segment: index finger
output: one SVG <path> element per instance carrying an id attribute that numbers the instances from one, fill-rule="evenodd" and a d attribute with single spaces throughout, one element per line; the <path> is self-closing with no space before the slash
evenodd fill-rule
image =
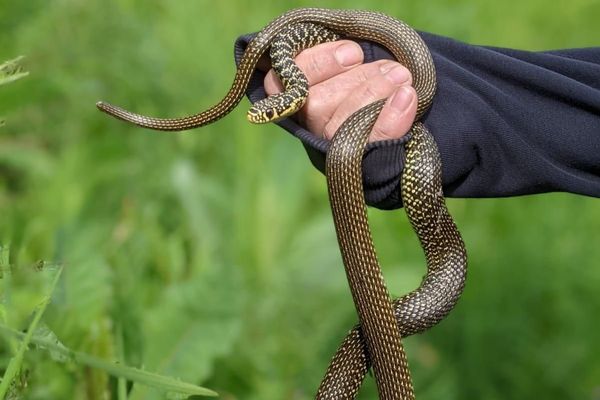
<path id="1" fill-rule="evenodd" d="M 353 68 L 364 61 L 364 55 L 360 46 L 355 42 L 348 40 L 341 40 L 321 44 L 303 51 L 296 57 L 296 63 L 306 76 L 310 85 L 317 84 Z M 266 94 L 270 95 L 281 91 L 283 88 L 279 79 L 272 69 L 267 74 L 264 81 Z"/>

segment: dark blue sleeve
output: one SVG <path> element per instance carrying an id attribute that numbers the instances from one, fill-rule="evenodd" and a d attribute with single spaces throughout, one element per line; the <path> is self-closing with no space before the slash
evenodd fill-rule
<path id="1" fill-rule="evenodd" d="M 558 191 L 600 197 L 600 47 L 595 48 L 534 52 L 469 45 L 455 40 L 421 32 L 433 56 L 438 78 L 438 89 L 431 108 L 422 120 L 436 138 L 442 156 L 444 193 L 450 197 L 499 197 Z M 401 207 L 399 180 L 403 165 L 403 139 L 369 143 L 365 154 L 363 172 L 367 204 L 386 209 Z M 290 118 L 278 124 L 301 140 L 312 162 L 319 170 L 324 171 L 324 157 L 329 142 L 310 133 Z M 263 85 L 264 74 L 256 70 L 247 93 L 252 102 L 265 97 Z M 382 47 L 362 42 L 366 62 L 391 57 Z M 235 55 L 238 62 L 252 35 L 238 38 L 235 47 Z"/>

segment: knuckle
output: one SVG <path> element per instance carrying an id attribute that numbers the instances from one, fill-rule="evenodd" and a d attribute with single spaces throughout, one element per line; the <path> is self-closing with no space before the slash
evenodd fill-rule
<path id="1" fill-rule="evenodd" d="M 380 77 L 376 77 L 368 80 L 362 84 L 360 89 L 355 93 L 355 97 L 371 101 L 385 97 L 390 94 L 392 90 L 389 86 L 384 83 Z"/>
<path id="2" fill-rule="evenodd" d="M 318 76 L 322 75 L 323 71 L 323 57 L 318 54 L 310 54 L 307 61 L 307 65 L 306 74 L 310 76 Z"/>
<path id="3" fill-rule="evenodd" d="M 304 74 L 310 85 L 321 76 L 323 72 L 323 68 L 317 57 L 310 55 L 305 55 L 301 58 L 296 58 L 296 64 L 299 68 L 302 73 Z"/>
<path id="4" fill-rule="evenodd" d="M 371 85 L 368 84 L 363 86 L 364 87 L 363 91 L 364 97 L 369 98 L 367 99 L 373 100 L 380 96 L 380 90 L 379 86 Z"/>
<path id="5" fill-rule="evenodd" d="M 360 83 L 366 82 L 371 79 L 375 76 L 382 74 L 381 70 L 382 66 L 389 62 L 388 60 L 380 60 L 370 63 L 361 65 L 355 69 L 355 79 Z"/>
<path id="6" fill-rule="evenodd" d="M 369 78 L 373 76 L 373 68 L 358 68 L 356 72 L 356 79 L 360 84 L 369 80 Z"/>
<path id="7" fill-rule="evenodd" d="M 382 75 L 388 76 L 390 80 L 396 84 L 405 85 L 412 85 L 412 75 L 409 69 L 400 63 L 396 61 L 390 60 L 385 60 L 383 63 L 379 64 L 379 68 Z"/>
<path id="8" fill-rule="evenodd" d="M 320 80 L 325 76 L 327 76 L 331 69 L 335 67 L 336 63 L 331 52 L 319 46 L 315 46 L 300 53 L 296 58 L 296 62 L 299 67 L 305 74 L 310 83 Z"/>

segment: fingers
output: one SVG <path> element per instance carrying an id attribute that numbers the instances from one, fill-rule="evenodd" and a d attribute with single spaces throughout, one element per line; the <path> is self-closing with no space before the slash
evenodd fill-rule
<path id="1" fill-rule="evenodd" d="M 376 68 L 367 73 L 366 69 L 373 69 L 368 64 L 354 69 L 357 70 L 364 69 L 366 73 L 352 72 L 363 76 L 365 78 L 359 81 L 353 79 L 351 72 L 331 79 L 353 82 L 355 84 L 348 83 L 347 90 L 337 90 L 336 95 L 331 97 L 323 96 L 311 99 L 314 104 L 307 104 L 306 125 L 313 132 L 321 132 L 326 139 L 331 139 L 341 124 L 353 113 L 359 109 L 379 99 L 389 98 L 376 123 L 369 141 L 401 137 L 410 127 L 412 120 L 404 124 L 404 120 L 414 119 L 414 114 L 410 112 L 413 107 L 416 114 L 416 102 L 412 105 L 414 91 L 410 88 L 411 78 L 410 74 L 406 68 L 395 62 L 387 61 L 374 63 Z M 328 105 L 322 105 L 317 109 L 311 110 L 315 103 L 324 102 Z M 324 91 L 329 91 L 331 85 L 336 86 L 334 82 L 327 82 Z M 408 125 L 404 132 L 399 130 Z M 338 101 L 331 101 L 332 98 L 338 98 Z M 318 114 L 318 118 L 311 117 Z M 409 89 L 398 90 L 405 87 Z M 321 125 L 325 120 L 325 125 Z M 396 125 L 401 122 L 400 126 Z"/>
<path id="2" fill-rule="evenodd" d="M 359 45 L 355 42 L 347 40 L 340 40 L 340 41 L 325 43 L 308 49 L 300 53 L 296 58 L 296 62 L 307 78 L 311 86 L 317 84 L 337 75 L 349 70 L 363 62 L 364 56 L 362 50 Z M 281 83 L 273 70 L 270 70 L 265 78 L 264 84 L 267 95 L 278 93 L 283 89 Z"/>
<path id="3" fill-rule="evenodd" d="M 357 107 L 354 111 L 363 106 L 379 98 L 384 98 L 392 94 L 394 85 L 394 78 L 401 84 L 409 84 L 411 79 L 407 70 L 401 67 L 397 70 L 389 71 L 390 75 L 388 79 L 384 79 L 384 74 L 393 66 L 399 66 L 399 64 L 388 61 L 379 61 L 373 63 L 363 64 L 311 87 L 308 99 L 305 105 L 298 115 L 298 119 L 311 131 L 331 138 L 338 126 L 353 112 L 352 108 Z M 361 101 L 361 97 L 369 102 Z"/>
<path id="4" fill-rule="evenodd" d="M 331 139 L 341 124 L 354 112 L 366 105 L 383 98 L 388 98 L 377 120 L 368 141 L 401 138 L 410 128 L 416 115 L 417 101 L 416 91 L 411 87 L 412 79 L 410 72 L 396 61 L 384 60 L 366 64 L 362 64 L 364 57 L 359 45 L 350 41 L 338 41 L 319 45 L 304 51 L 297 56 L 296 62 L 306 75 L 311 86 L 306 104 L 295 116 L 308 130 L 327 139 Z M 280 81 L 271 69 L 265 79 L 265 89 L 268 95 L 280 92 L 282 88 Z"/>

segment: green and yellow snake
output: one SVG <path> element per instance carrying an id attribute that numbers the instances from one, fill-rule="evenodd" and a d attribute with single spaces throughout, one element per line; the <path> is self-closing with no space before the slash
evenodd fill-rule
<path id="1" fill-rule="evenodd" d="M 441 183 L 441 161 L 435 142 L 423 124 L 416 122 L 411 129 L 401 181 L 401 192 L 406 212 L 423 248 L 427 263 L 427 273 L 418 289 L 392 302 L 384 282 L 373 244 L 367 218 L 362 181 L 362 157 L 367 138 L 386 99 L 371 103 L 351 115 L 336 132 L 327 154 L 327 179 L 332 211 L 341 252 L 360 323 L 347 336 L 333 358 L 317 393 L 316 399 L 354 399 L 369 368 L 373 368 L 381 399 L 415 399 L 401 338 L 426 330 L 444 318 L 455 305 L 463 290 L 467 266 L 466 251 L 460 235 L 445 205 Z M 151 129 L 169 131 L 181 131 L 213 123 L 230 112 L 242 98 L 259 59 L 269 48 L 273 66 L 286 87 L 284 93 L 270 97 L 253 105 L 247 114 L 250 122 L 270 122 L 292 114 L 302 107 L 308 93 L 308 81 L 292 60 L 301 50 L 322 42 L 336 40 L 341 37 L 367 40 L 381 44 L 411 71 L 418 98 L 417 121 L 430 106 L 436 87 L 435 69 L 429 51 L 417 33 L 404 23 L 380 13 L 358 10 L 337 10 L 306 8 L 289 11 L 268 24 L 249 44 L 239 65 L 231 88 L 219 103 L 205 111 L 187 117 L 172 119 L 154 118 L 132 113 L 103 102 L 97 104 L 99 109 L 117 118 Z"/>

